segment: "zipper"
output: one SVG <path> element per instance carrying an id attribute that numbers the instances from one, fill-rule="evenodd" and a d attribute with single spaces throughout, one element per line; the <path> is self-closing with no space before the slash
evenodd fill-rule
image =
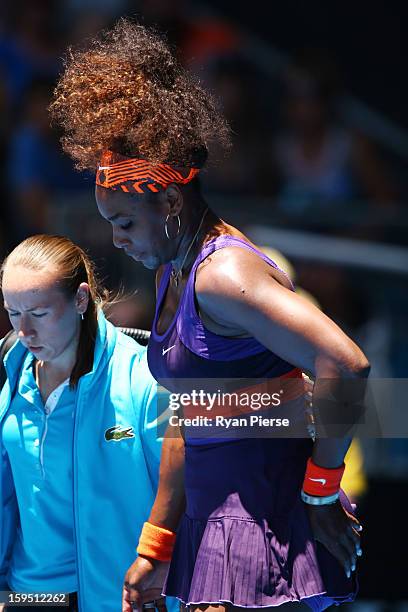
<path id="1" fill-rule="evenodd" d="M 44 455 L 44 445 L 47 433 L 48 433 L 48 418 L 50 414 L 50 410 L 45 405 L 44 410 L 45 415 L 44 420 L 44 426 L 40 442 L 40 452 L 39 456 L 41 469 L 41 475 L 44 480 L 45 478 Z"/>
<path id="2" fill-rule="evenodd" d="M 45 479 L 44 452 L 44 447 L 45 441 L 48 431 L 48 419 L 56 407 L 60 399 L 63 392 L 69 381 L 69 379 L 66 379 L 51 393 L 44 405 L 44 426 L 40 442 L 40 452 L 39 454 L 42 478 Z"/>

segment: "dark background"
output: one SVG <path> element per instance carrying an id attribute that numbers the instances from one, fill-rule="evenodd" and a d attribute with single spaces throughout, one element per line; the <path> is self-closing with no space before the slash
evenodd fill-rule
<path id="1" fill-rule="evenodd" d="M 219 13 L 250 29 L 272 45 L 290 54 L 305 46 L 317 46 L 328 51 L 333 56 L 343 73 L 346 87 L 353 94 L 399 123 L 403 128 L 408 126 L 407 110 L 408 98 L 406 81 L 408 48 L 406 29 L 408 9 L 405 3 L 389 2 L 299 2 L 292 0 L 281 2 L 235 2 L 227 0 L 208 2 Z"/>

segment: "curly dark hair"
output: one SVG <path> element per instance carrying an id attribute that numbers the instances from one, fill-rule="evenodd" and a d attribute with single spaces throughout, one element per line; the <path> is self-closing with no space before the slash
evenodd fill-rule
<path id="1" fill-rule="evenodd" d="M 183 166 L 205 164 L 210 143 L 216 142 L 225 148 L 229 147 L 229 129 L 214 100 L 181 66 L 162 37 L 152 30 L 122 17 L 111 30 L 103 31 L 83 49 L 69 49 L 65 61 L 65 69 L 56 87 L 50 109 L 53 122 L 61 126 L 66 134 L 62 139 L 63 148 L 75 161 L 78 169 L 95 169 L 103 150 L 112 149 L 125 155 L 141 157 L 155 163 L 165 162 Z"/>

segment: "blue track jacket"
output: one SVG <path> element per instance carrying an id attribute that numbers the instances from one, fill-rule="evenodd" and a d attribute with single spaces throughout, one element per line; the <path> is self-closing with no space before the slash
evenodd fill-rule
<path id="1" fill-rule="evenodd" d="M 81 612 L 119 612 L 121 608 L 121 596 L 124 574 L 136 556 L 135 549 L 143 523 L 148 518 L 157 488 L 162 438 L 158 438 L 157 384 L 149 372 L 145 349 L 117 330 L 101 313 L 99 318 L 93 369 L 81 378 L 77 386 L 73 446 L 73 476 L 74 526 L 79 593 L 79 608 Z M 0 495 L 0 590 L 7 589 L 7 572 L 18 521 L 18 512 L 10 466 L 0 438 L 1 466 Z M 26 350 L 18 340 L 5 357 L 5 365 L 8 377 L 0 395 L 0 427 L 17 383 Z"/>

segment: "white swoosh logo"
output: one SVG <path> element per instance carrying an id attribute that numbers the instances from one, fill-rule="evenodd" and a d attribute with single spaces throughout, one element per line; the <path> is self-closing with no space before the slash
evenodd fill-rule
<path id="1" fill-rule="evenodd" d="M 323 479 L 317 479 L 311 478 L 309 477 L 310 480 L 316 482 L 321 482 L 323 486 L 326 484 L 326 479 L 322 478 Z"/>
<path id="2" fill-rule="evenodd" d="M 162 352 L 162 356 L 163 356 L 172 349 L 176 346 L 175 344 L 173 345 L 172 346 L 165 349 L 163 347 Z"/>
<path id="3" fill-rule="evenodd" d="M 98 169 L 98 171 L 103 170 L 109 169 L 112 167 L 108 166 L 99 166 Z"/>

